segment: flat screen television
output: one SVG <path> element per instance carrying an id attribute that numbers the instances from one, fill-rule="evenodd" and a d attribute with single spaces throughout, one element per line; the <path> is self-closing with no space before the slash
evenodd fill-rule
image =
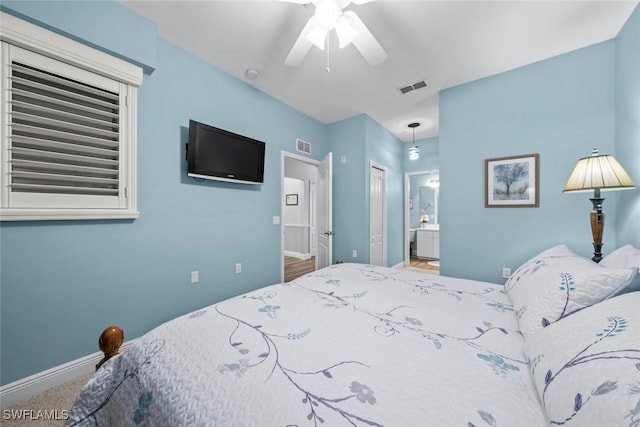
<path id="1" fill-rule="evenodd" d="M 187 148 L 188 176 L 199 178 L 251 184 L 262 184 L 264 175 L 265 143 L 257 140 L 208 125 L 190 120 L 189 125 L 189 142 Z"/>

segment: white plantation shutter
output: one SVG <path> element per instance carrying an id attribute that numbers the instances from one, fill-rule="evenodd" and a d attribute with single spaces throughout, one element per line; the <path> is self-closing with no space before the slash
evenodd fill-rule
<path id="1" fill-rule="evenodd" d="M 26 192 L 68 194 L 118 195 L 119 189 L 119 95 L 33 68 L 14 61 L 11 65 L 11 101 L 10 186 L 12 192 Z"/>
<path id="2" fill-rule="evenodd" d="M 2 205 L 1 215 L 2 220 L 35 219 L 131 218 L 137 216 L 135 197 L 135 115 L 136 87 L 109 76 L 44 54 L 2 42 L 2 117 L 3 127 L 1 165 Z"/>

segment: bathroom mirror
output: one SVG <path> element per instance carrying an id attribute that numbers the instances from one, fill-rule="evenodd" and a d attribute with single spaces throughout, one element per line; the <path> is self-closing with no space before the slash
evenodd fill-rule
<path id="1" fill-rule="evenodd" d="M 428 224 L 439 224 L 438 215 L 439 181 L 439 175 L 437 172 L 428 174 L 412 176 L 410 182 L 410 190 L 412 202 L 412 206 L 410 214 L 410 228 L 418 228 L 422 226 L 421 218 L 425 213 L 428 217 Z"/>

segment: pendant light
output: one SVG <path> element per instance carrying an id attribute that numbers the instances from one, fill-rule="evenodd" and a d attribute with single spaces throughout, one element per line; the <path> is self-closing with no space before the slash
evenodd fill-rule
<path id="1" fill-rule="evenodd" d="M 421 123 L 414 122 L 409 124 L 407 126 L 413 130 L 413 145 L 409 148 L 408 152 L 409 160 L 415 160 L 419 159 L 420 153 L 420 148 L 416 145 L 415 144 L 415 128 L 421 125 L 419 124 Z"/>

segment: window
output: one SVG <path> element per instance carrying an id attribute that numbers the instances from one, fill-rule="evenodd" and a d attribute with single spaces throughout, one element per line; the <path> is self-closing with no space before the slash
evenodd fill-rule
<path id="1" fill-rule="evenodd" d="M 2 138 L 0 142 L 1 197 L 0 216 L 2 220 L 134 218 L 138 216 L 136 205 L 136 94 L 143 75 L 140 68 L 3 13 L 2 43 L 1 106 Z"/>

